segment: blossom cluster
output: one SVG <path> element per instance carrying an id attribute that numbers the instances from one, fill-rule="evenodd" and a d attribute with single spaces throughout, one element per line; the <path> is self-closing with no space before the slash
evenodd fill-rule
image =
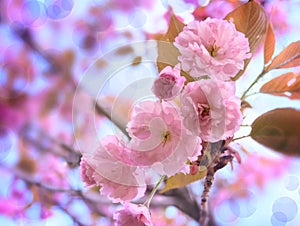
<path id="1" fill-rule="evenodd" d="M 180 53 L 178 65 L 165 67 L 153 83 L 152 90 L 157 99 L 142 101 L 134 106 L 127 128 L 130 141 L 126 142 L 116 136 L 108 136 L 101 140 L 99 148 L 93 152 L 84 153 L 81 162 L 81 177 L 87 186 L 100 186 L 100 193 L 107 196 L 114 202 L 121 202 L 125 207 L 115 213 L 116 225 L 152 225 L 147 205 L 136 205 L 128 202 L 144 196 L 146 189 L 146 176 L 148 172 L 155 172 L 160 175 L 172 176 L 179 172 L 190 173 L 190 163 L 197 160 L 201 154 L 203 142 L 214 142 L 231 138 L 238 129 L 242 121 L 241 102 L 239 98 L 235 96 L 235 83 L 229 80 L 236 75 L 244 66 L 244 60 L 250 57 L 248 40 L 243 33 L 237 31 L 233 23 L 224 20 L 207 18 L 204 22 L 194 21 L 187 25 L 175 40 L 174 44 L 178 49 Z M 180 74 L 182 70 L 194 78 L 194 81 L 187 82 L 185 77 Z"/>

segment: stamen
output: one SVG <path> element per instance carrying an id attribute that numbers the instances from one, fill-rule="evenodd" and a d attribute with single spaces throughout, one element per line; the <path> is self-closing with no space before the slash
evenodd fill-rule
<path id="1" fill-rule="evenodd" d="M 167 142 L 171 139 L 171 135 L 169 131 L 165 131 L 167 132 L 163 135 L 163 148 Z"/>
<path id="2" fill-rule="evenodd" d="M 213 46 L 211 46 L 207 49 L 210 54 L 212 57 L 216 57 L 217 55 L 217 53 L 220 48 L 221 47 L 217 47 L 215 44 L 215 40 L 212 45 Z"/>

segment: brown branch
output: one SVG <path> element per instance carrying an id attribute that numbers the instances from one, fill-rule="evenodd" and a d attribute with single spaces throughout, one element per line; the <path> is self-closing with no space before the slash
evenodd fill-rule
<path id="1" fill-rule="evenodd" d="M 209 144 L 205 153 L 207 160 L 203 159 L 204 160 L 199 163 L 201 164 L 202 163 L 207 166 L 207 173 L 204 184 L 204 188 L 201 197 L 201 205 L 200 213 L 199 222 L 201 226 L 205 226 L 214 225 L 213 216 L 212 218 L 211 212 L 208 208 L 208 203 L 209 193 L 213 184 L 214 179 L 214 175 L 217 170 L 217 166 L 219 166 L 220 158 L 224 144 L 224 141 L 218 141 L 220 142 L 211 143 Z"/>
<path id="2" fill-rule="evenodd" d="M 200 209 L 198 203 L 193 199 L 192 198 L 187 188 L 186 187 L 182 187 L 182 188 L 173 189 L 166 192 L 162 194 L 162 196 L 166 196 L 171 198 L 171 205 L 173 205 L 196 221 L 198 222 L 200 217 Z"/>
<path id="3" fill-rule="evenodd" d="M 203 192 L 201 196 L 201 206 L 200 217 L 199 222 L 201 226 L 207 226 L 209 222 L 210 218 L 209 214 L 207 200 L 208 202 L 209 193 L 211 189 L 214 180 L 214 176 L 215 172 L 213 167 L 209 167 L 207 173 L 204 184 L 204 188 Z"/>
<path id="4" fill-rule="evenodd" d="M 129 140 L 130 138 L 130 137 L 127 132 L 125 127 L 120 124 L 112 119 L 111 115 L 107 113 L 108 112 L 104 110 L 106 109 L 102 109 L 104 108 L 96 102 L 95 103 L 95 109 L 97 113 L 105 117 L 111 121 Z"/>
<path id="5" fill-rule="evenodd" d="M 41 151 L 44 152 L 49 152 L 59 157 L 64 158 L 70 167 L 79 166 L 80 161 L 82 156 L 81 153 L 78 152 L 68 145 L 58 141 L 51 137 L 47 134 L 40 130 L 36 131 L 33 131 L 38 133 L 38 137 L 34 138 L 30 136 L 32 128 L 28 127 L 22 131 L 22 138 L 26 141 L 33 145 Z"/>

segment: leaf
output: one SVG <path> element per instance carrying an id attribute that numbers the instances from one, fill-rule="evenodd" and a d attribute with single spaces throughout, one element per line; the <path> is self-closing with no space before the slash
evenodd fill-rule
<path id="1" fill-rule="evenodd" d="M 157 66 L 159 71 L 160 71 L 167 66 L 171 66 L 174 67 L 179 61 L 178 62 L 178 57 L 180 54 L 178 50 L 173 44 L 173 43 L 178 35 L 183 29 L 184 25 L 171 11 L 170 21 L 167 33 L 162 37 L 158 43 L 158 51 Z"/>
<path id="2" fill-rule="evenodd" d="M 261 41 L 266 31 L 267 23 L 267 17 L 264 8 L 260 6 L 261 5 L 254 1 L 250 1 L 242 5 L 231 12 L 225 17 L 226 20 L 231 21 L 235 24 L 237 30 L 245 34 L 248 39 L 249 43 L 250 51 L 253 54 Z M 232 80 L 236 80 L 242 75 L 250 61 L 250 59 L 246 59 L 244 69 L 239 72 Z"/>
<path id="3" fill-rule="evenodd" d="M 300 73 L 296 74 L 292 72 L 291 72 L 284 74 L 277 77 L 268 82 L 261 87 L 260 92 L 270 94 L 276 96 L 282 96 L 287 97 L 290 99 L 296 99 L 300 100 Z"/>
<path id="4" fill-rule="evenodd" d="M 183 187 L 191 183 L 201 179 L 205 177 L 207 173 L 207 168 L 203 166 L 204 167 L 200 167 L 200 169 L 197 174 L 193 175 L 189 174 L 186 175 L 182 173 L 179 173 L 167 179 L 165 187 L 159 192 L 162 193 L 163 193 L 169 190 L 177 188 Z"/>
<path id="5" fill-rule="evenodd" d="M 269 71 L 273 69 L 286 68 L 294 67 L 296 66 L 300 66 L 300 41 L 296 41 L 298 42 L 294 42 L 289 45 L 275 57 L 271 63 L 266 69 L 266 71 Z"/>
<path id="6" fill-rule="evenodd" d="M 132 66 L 136 66 L 140 64 L 142 61 L 142 57 L 141 56 L 137 56 L 133 59 L 132 64 Z"/>
<path id="7" fill-rule="evenodd" d="M 295 109 L 289 108 L 282 108 L 270 111 L 262 115 L 255 120 L 252 125 L 252 130 L 250 134 L 253 139 L 259 143 L 274 150 L 283 154 L 294 156 L 300 156 L 300 111 Z"/>
<path id="8" fill-rule="evenodd" d="M 241 109 L 252 108 L 253 108 L 251 104 L 248 102 L 244 100 L 242 100 L 241 105 Z"/>
<path id="9" fill-rule="evenodd" d="M 271 59 L 273 55 L 275 47 L 275 36 L 272 24 L 273 23 L 269 22 L 268 25 L 267 29 L 266 34 L 264 45 L 264 64 L 267 64 Z"/>

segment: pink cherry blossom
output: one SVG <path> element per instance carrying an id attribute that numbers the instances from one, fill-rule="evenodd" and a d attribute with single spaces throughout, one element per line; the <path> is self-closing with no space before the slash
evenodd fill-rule
<path id="1" fill-rule="evenodd" d="M 224 20 L 207 18 L 205 21 L 194 21 L 188 24 L 178 36 L 176 37 L 174 45 L 178 48 L 181 55 L 178 58 L 181 63 L 183 70 L 190 73 L 191 76 L 198 77 L 207 75 L 213 78 L 224 80 L 229 80 L 237 74 L 239 70 L 244 69 L 244 60 L 251 57 L 248 40 L 243 33 L 237 31 L 233 23 Z"/>
<path id="2" fill-rule="evenodd" d="M 141 166 L 149 166 L 157 172 L 161 174 L 171 176 L 178 172 L 189 172 L 189 167 L 185 164 L 189 158 L 191 161 L 196 160 L 201 150 L 201 141 L 199 137 L 191 134 L 183 125 L 179 110 L 174 103 L 169 102 L 149 101 L 145 101 L 135 106 L 130 122 L 128 124 L 128 132 L 132 139 L 129 144 L 130 148 L 130 157 L 133 164 Z"/>
<path id="3" fill-rule="evenodd" d="M 138 205 L 130 203 L 126 203 L 124 207 L 121 209 L 117 210 L 114 214 L 114 219 L 116 220 L 115 225 L 116 226 L 152 226 L 151 217 L 149 209 L 146 206 L 142 205 Z"/>
<path id="4" fill-rule="evenodd" d="M 232 136 L 238 130 L 242 120 L 242 114 L 240 110 L 241 100 L 234 95 L 235 87 L 233 82 L 225 82 L 218 80 L 207 79 L 209 80 L 200 80 L 196 82 L 188 83 L 184 91 L 181 96 L 182 107 L 181 108 L 184 119 L 184 124 L 193 134 L 198 135 L 205 141 L 214 142 L 225 139 Z"/>
<path id="5" fill-rule="evenodd" d="M 124 148 L 123 143 L 113 136 L 108 136 L 103 139 L 99 148 L 95 151 L 91 153 L 83 153 L 83 161 L 84 161 L 81 165 L 81 171 L 83 175 L 84 182 L 87 184 L 91 184 L 96 183 L 96 185 L 101 186 L 100 193 L 108 197 L 114 202 L 123 202 L 130 201 L 133 199 L 142 197 L 144 195 L 146 188 L 144 174 L 142 170 L 134 166 L 127 165 L 123 162 L 119 161 L 121 158 L 116 158 L 117 155 L 122 156 L 122 152 Z"/>
<path id="6" fill-rule="evenodd" d="M 159 98 L 166 101 L 174 99 L 180 92 L 182 89 L 184 85 L 185 79 L 186 81 L 185 77 L 181 76 L 180 75 L 180 68 L 175 66 L 173 70 L 170 66 L 167 66 L 160 72 L 159 77 L 155 80 L 153 85 L 152 88 L 153 93 Z"/>
<path id="7" fill-rule="evenodd" d="M 86 161 L 83 157 L 82 157 L 80 164 L 80 175 L 82 180 L 86 186 L 87 187 L 91 187 L 96 185 L 96 182 L 94 178 L 95 171 L 94 170 Z"/>

